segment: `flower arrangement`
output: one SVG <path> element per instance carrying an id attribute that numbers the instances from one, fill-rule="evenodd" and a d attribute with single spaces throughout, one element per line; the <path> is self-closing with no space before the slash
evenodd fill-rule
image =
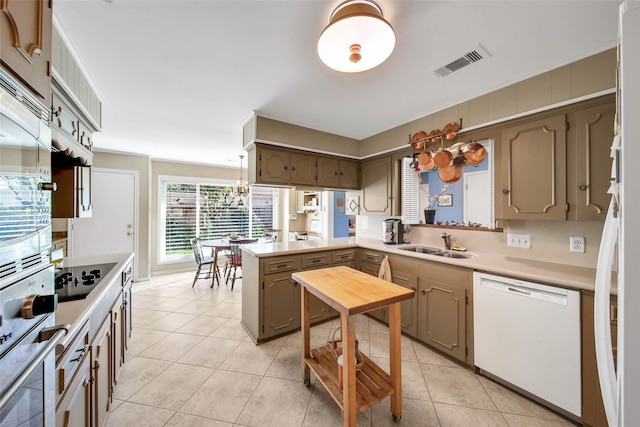
<path id="1" fill-rule="evenodd" d="M 428 189 L 428 185 L 420 185 L 419 188 L 427 197 L 428 204 L 426 209 L 431 210 L 435 210 L 438 205 L 438 201 L 440 197 L 444 194 L 449 184 L 444 183 L 442 188 L 440 192 L 434 196 L 430 196 Z"/>

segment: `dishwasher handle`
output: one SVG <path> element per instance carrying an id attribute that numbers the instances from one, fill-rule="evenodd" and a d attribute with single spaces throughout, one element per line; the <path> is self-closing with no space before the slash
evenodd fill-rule
<path id="1" fill-rule="evenodd" d="M 529 298 L 551 303 L 562 305 L 568 305 L 568 295 L 565 289 L 557 289 L 557 292 L 550 291 L 551 287 L 544 285 L 544 289 L 534 289 L 529 287 L 517 285 L 513 283 L 501 282 L 492 279 L 482 278 L 481 281 L 481 286 L 495 290 L 509 293 L 520 297 Z"/>

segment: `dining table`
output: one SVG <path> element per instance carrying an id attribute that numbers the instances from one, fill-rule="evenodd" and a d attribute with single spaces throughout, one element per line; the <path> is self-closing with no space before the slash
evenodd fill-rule
<path id="1" fill-rule="evenodd" d="M 220 277 L 218 267 L 218 257 L 220 252 L 226 250 L 230 249 L 230 241 L 234 240 L 227 237 L 227 238 L 204 240 L 200 241 L 202 246 L 211 248 L 214 261 L 211 267 L 211 271 L 213 272 L 214 276 L 214 280 L 218 280 L 218 285 L 220 285 Z M 259 238 L 256 243 L 262 243 L 273 242 L 273 239 L 269 238 Z M 245 239 L 244 237 L 240 237 L 240 239 Z"/>
<path id="2" fill-rule="evenodd" d="M 228 238 L 224 238 L 222 239 L 202 240 L 201 243 L 202 246 L 211 248 L 212 254 L 214 261 L 211 267 L 211 269 L 214 275 L 214 280 L 218 280 L 218 285 L 220 285 L 220 276 L 218 268 L 218 256 L 220 252 L 226 250 L 230 249 L 230 244 Z"/>

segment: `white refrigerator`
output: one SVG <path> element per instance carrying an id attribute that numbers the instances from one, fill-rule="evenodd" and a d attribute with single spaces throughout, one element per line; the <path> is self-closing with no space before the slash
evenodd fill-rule
<path id="1" fill-rule="evenodd" d="M 597 268 L 595 307 L 595 330 L 597 362 L 602 394 L 609 426 L 640 426 L 640 407 L 639 403 L 640 389 L 640 243 L 640 167 L 637 161 L 640 157 L 640 0 L 628 0 L 620 5 L 618 61 L 618 89 L 616 134 L 612 147 L 613 166 L 612 171 L 612 200 L 604 227 Z M 612 268 L 617 271 L 618 307 L 618 336 L 617 373 L 614 368 L 611 343 L 610 328 L 609 298 Z"/>

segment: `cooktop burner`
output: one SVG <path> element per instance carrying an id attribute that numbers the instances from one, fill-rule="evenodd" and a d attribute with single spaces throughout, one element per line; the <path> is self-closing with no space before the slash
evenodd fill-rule
<path id="1" fill-rule="evenodd" d="M 100 264 L 70 267 L 56 269 L 55 276 L 55 292 L 58 296 L 58 302 L 62 302 L 83 299 L 94 289 L 117 263 L 107 263 L 105 264 Z"/>

